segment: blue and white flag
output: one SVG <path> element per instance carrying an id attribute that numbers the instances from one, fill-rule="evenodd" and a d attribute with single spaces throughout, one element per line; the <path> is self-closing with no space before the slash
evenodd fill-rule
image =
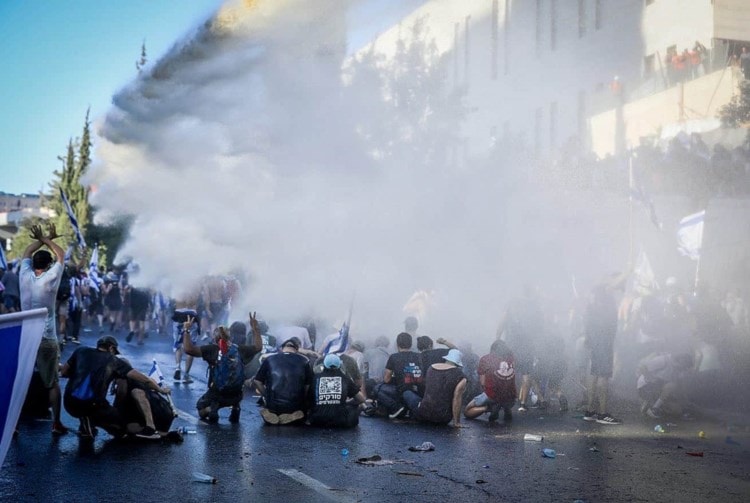
<path id="1" fill-rule="evenodd" d="M 71 261 L 73 252 L 73 247 L 71 244 L 66 251 L 64 257 L 64 263 L 67 263 Z"/>
<path id="2" fill-rule="evenodd" d="M 2 436 L 0 443 L 0 468 L 3 463 L 11 442 L 15 429 L 26 395 L 33 372 L 37 352 L 43 334 L 47 316 L 47 308 L 42 308 L 4 315 L 0 315 L 0 345 L 3 349 L 0 353 L 0 429 Z"/>
<path id="3" fill-rule="evenodd" d="M 651 221 L 658 230 L 662 230 L 663 225 L 656 213 L 653 200 L 643 187 L 633 177 L 629 196 L 632 201 L 638 202 L 649 211 L 649 216 Z"/>
<path id="4" fill-rule="evenodd" d="M 6 257 L 5 252 L 2 245 L 0 245 L 0 267 L 4 270 L 8 270 L 8 265 Z"/>
<path id="5" fill-rule="evenodd" d="M 680 253 L 694 260 L 699 260 L 702 246 L 703 233 L 705 214 L 705 210 L 689 215 L 681 220 L 677 231 L 678 245 L 678 249 Z"/>
<path id="6" fill-rule="evenodd" d="M 86 248 L 86 244 L 82 234 L 80 230 L 78 222 L 76 217 L 72 209 L 64 192 L 61 186 L 59 189 L 61 198 L 68 216 L 71 224 L 75 233 L 76 239 L 79 246 L 82 249 Z"/>
<path id="7" fill-rule="evenodd" d="M 98 274 L 98 243 L 94 246 L 91 257 L 89 261 L 89 277 L 91 281 L 91 287 L 94 288 L 97 292 L 100 291 L 101 284 L 101 280 Z"/>
<path id="8" fill-rule="evenodd" d="M 330 353 L 336 354 L 345 352 L 349 346 L 349 328 L 348 323 L 343 323 L 340 329 L 337 333 L 331 334 L 324 339 L 322 347 L 322 355 L 326 355 Z"/>
<path id="9" fill-rule="evenodd" d="M 147 375 L 150 379 L 160 386 L 164 383 L 164 376 L 160 369 L 159 365 L 155 359 L 152 360 L 152 366 Z"/>

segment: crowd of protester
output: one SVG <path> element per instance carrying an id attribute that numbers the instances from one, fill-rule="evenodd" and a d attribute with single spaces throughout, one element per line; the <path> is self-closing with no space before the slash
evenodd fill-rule
<path id="1" fill-rule="evenodd" d="M 174 338 L 175 382 L 189 383 L 193 357 L 206 362 L 209 390 L 195 403 L 199 417 L 208 423 L 220 421 L 219 410 L 229 408 L 229 422 L 239 422 L 244 395 L 258 393 L 262 420 L 270 425 L 298 424 L 327 427 L 355 427 L 361 414 L 398 421 L 409 420 L 464 427 L 463 419 L 497 421 L 509 424 L 516 414 L 532 414 L 534 409 L 564 414 L 575 407 L 585 420 L 605 425 L 621 424 L 624 404 L 638 399 L 641 413 L 650 418 L 695 416 L 710 408 L 729 408 L 748 372 L 746 363 L 750 347 L 750 317 L 740 290 L 728 291 L 721 302 L 704 286 L 694 293 L 670 277 L 662 289 L 647 289 L 635 283 L 630 272 L 610 276 L 593 285 L 588 295 L 572 298 L 568 305 L 545 298 L 542 289 L 529 286 L 507 304 L 494 337 L 454 340 L 444 333 L 435 339 L 420 332 L 418 318 L 409 316 L 400 332 L 390 337 L 350 333 L 349 322 L 336 327 L 312 320 L 270 327 L 254 313 L 229 325 L 230 304 L 240 287 L 236 278 L 208 276 L 192 296 L 170 301 L 146 289 L 139 300 L 124 271 L 102 273 L 103 280 L 95 289 L 84 271 L 69 264 L 69 277 L 64 279 L 64 258 L 51 225 L 46 233 L 37 225 L 31 230 L 35 241 L 27 249 L 17 271 L 4 271 L 6 310 L 18 309 L 13 281 L 20 284 L 20 308 L 48 307 L 49 315 L 37 360 L 42 390 L 53 412 L 52 434 L 61 435 L 69 430 L 60 420 L 60 407 L 79 420 L 79 436 L 92 439 L 100 427 L 116 437 L 133 436 L 149 439 L 180 437 L 169 430 L 174 414 L 167 386 L 140 373 L 119 355 L 120 343 L 143 344 L 148 333 Z M 60 347 L 67 342 L 75 343 L 82 323 L 101 332 L 95 348 L 81 346 L 60 366 Z M 609 399 L 612 379 L 625 393 L 615 401 Z M 58 378 L 69 379 L 62 398 Z M 114 401 L 110 404 L 106 394 L 114 383 Z"/>

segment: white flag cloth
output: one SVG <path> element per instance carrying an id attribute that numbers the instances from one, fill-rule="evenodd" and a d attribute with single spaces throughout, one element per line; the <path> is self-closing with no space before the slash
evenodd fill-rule
<path id="1" fill-rule="evenodd" d="M 160 368 L 155 358 L 152 363 L 152 366 L 147 376 L 157 384 L 161 386 L 164 380 L 164 376 L 160 369 Z"/>
<path id="2" fill-rule="evenodd" d="M 705 210 L 689 215 L 681 220 L 677 231 L 678 245 L 678 249 L 680 253 L 694 260 L 699 259 L 702 246 L 703 232 L 705 216 Z"/>
<path id="3" fill-rule="evenodd" d="M 82 234 L 80 230 L 78 222 L 76 217 L 61 186 L 59 189 L 61 198 L 67 214 L 74 231 L 78 245 L 82 249 L 86 248 L 86 244 Z"/>
<path id="4" fill-rule="evenodd" d="M 11 442 L 15 429 L 26 395 L 32 375 L 38 350 L 45 327 L 47 312 L 47 308 L 42 308 L 4 315 L 0 315 L 0 345 L 3 349 L 0 353 L 0 425 L 2 436 L 0 443 L 0 468 L 3 463 Z"/>
<path id="5" fill-rule="evenodd" d="M 0 244 L 0 268 L 7 271 L 8 269 L 8 265 L 6 257 L 5 252 L 2 246 Z"/>

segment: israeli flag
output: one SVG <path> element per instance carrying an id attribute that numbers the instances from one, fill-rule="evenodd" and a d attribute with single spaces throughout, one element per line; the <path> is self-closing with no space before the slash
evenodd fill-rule
<path id="1" fill-rule="evenodd" d="M 11 442 L 15 429 L 27 392 L 34 368 L 37 353 L 44 329 L 47 316 L 47 308 L 42 308 L 4 315 L 0 315 L 0 345 L 3 349 L 0 353 L 0 430 L 2 434 L 0 442 L 0 468 L 3 463 Z"/>
<path id="2" fill-rule="evenodd" d="M 641 250 L 638 256 L 633 272 L 633 290 L 640 295 L 647 295 L 655 292 L 658 288 L 654 273 L 647 256 L 644 250 Z"/>
<path id="3" fill-rule="evenodd" d="M 77 242 L 80 248 L 86 248 L 86 244 L 82 234 L 80 230 L 78 222 L 69 203 L 67 198 L 64 193 L 62 187 L 59 188 L 61 199 L 63 203 L 76 237 Z"/>
<path id="4" fill-rule="evenodd" d="M 349 328 L 348 323 L 343 323 L 339 331 L 326 337 L 326 338 L 323 342 L 323 347 L 322 354 L 325 355 L 332 353 L 343 353 L 348 349 L 349 343 Z"/>
<path id="5" fill-rule="evenodd" d="M 64 257 L 64 263 L 67 263 L 71 261 L 73 252 L 73 247 L 71 244 L 66 251 Z"/>
<path id="6" fill-rule="evenodd" d="M 687 256 L 694 260 L 699 260 L 702 246 L 703 233 L 705 214 L 705 210 L 689 215 L 681 220 L 677 231 L 678 245 L 678 250 L 682 255 Z"/>
<path id="7" fill-rule="evenodd" d="M 155 359 L 152 360 L 152 366 L 147 375 L 150 379 L 160 386 L 164 383 L 164 376 L 160 369 L 159 365 Z"/>
<path id="8" fill-rule="evenodd" d="M 0 244 L 0 268 L 7 271 L 8 269 L 8 265 L 6 257 L 5 252 L 2 246 Z"/>

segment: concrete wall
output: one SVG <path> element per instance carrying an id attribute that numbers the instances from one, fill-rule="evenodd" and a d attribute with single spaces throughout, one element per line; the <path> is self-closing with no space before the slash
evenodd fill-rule
<path id="1" fill-rule="evenodd" d="M 720 107 L 726 104 L 737 90 L 738 75 L 732 68 L 726 68 L 631 103 L 624 105 L 622 114 L 625 130 L 625 140 L 628 147 L 637 146 L 641 137 L 650 136 L 660 136 L 663 128 L 682 122 L 694 120 L 714 119 Z M 615 127 L 617 120 L 617 110 L 613 108 L 605 112 L 592 116 L 590 120 L 591 128 L 591 150 L 601 157 L 615 153 Z"/>
<path id="2" fill-rule="evenodd" d="M 467 88 L 466 102 L 471 112 L 464 129 L 465 153 L 469 156 L 482 156 L 492 147 L 494 137 L 501 137 L 505 131 L 519 135 L 543 157 L 553 158 L 569 138 L 579 137 L 583 146 L 602 154 L 615 149 L 606 139 L 615 135 L 613 125 L 616 98 L 609 89 L 615 76 L 635 96 L 647 96 L 664 87 L 658 74 L 644 85 L 644 58 L 653 55 L 656 61 L 664 59 L 668 46 L 691 49 L 697 39 L 710 49 L 714 31 L 714 3 L 709 0 L 658 0 L 646 6 L 644 0 L 585 0 L 579 12 L 579 2 L 572 0 L 429 0 L 374 42 L 380 51 L 391 55 L 397 41 L 417 19 L 425 19 L 439 52 L 450 53 L 449 81 Z M 664 121 L 656 119 L 665 114 L 672 122 L 680 118 L 675 89 L 627 107 L 624 114 L 630 118 L 628 139 L 657 132 Z M 710 79 L 692 84 L 685 90 L 687 119 L 711 115 L 731 97 L 731 80 L 725 76 L 720 84 Z M 750 39 L 750 26 L 744 26 L 746 37 Z M 654 70 L 660 71 L 657 61 Z"/>

